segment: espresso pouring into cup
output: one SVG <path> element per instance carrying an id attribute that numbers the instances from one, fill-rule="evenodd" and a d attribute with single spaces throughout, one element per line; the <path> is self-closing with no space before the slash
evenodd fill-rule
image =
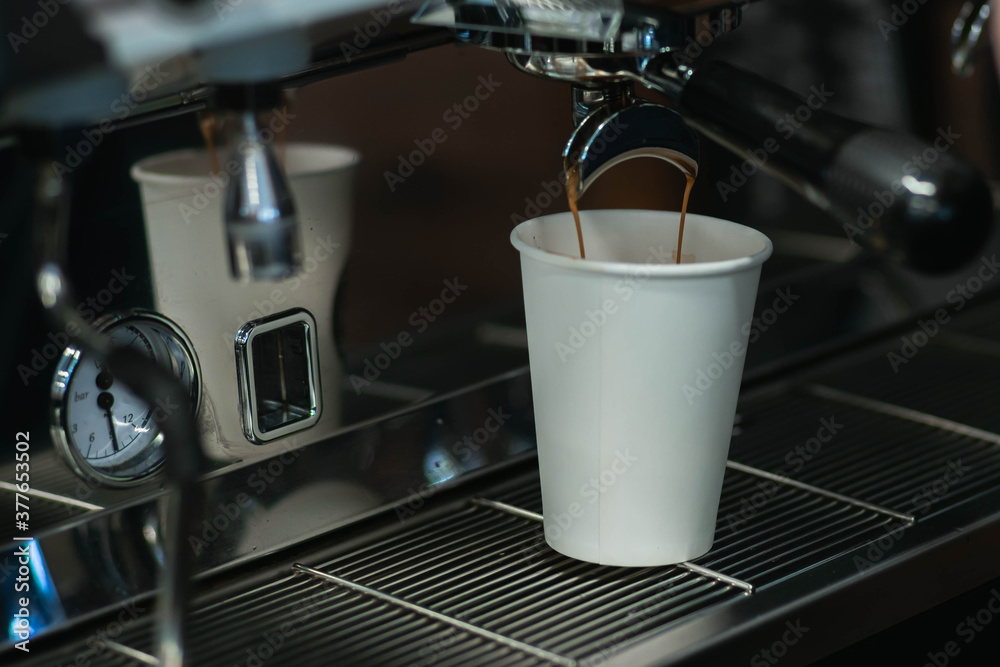
<path id="1" fill-rule="evenodd" d="M 577 212 L 577 200 L 602 173 L 627 160 L 640 157 L 653 157 L 665 160 L 680 170 L 687 180 L 682 207 L 675 262 L 680 263 L 685 218 L 690 192 L 697 176 L 699 155 L 697 138 L 678 113 L 662 106 L 636 101 L 632 82 L 622 82 L 600 91 L 578 86 L 573 89 L 578 123 L 563 153 L 564 168 L 567 175 L 567 198 L 577 224 L 581 257 L 585 257 L 585 245 Z"/>
<path id="2" fill-rule="evenodd" d="M 621 82 L 603 91 L 574 87 L 578 124 L 564 152 L 568 197 L 580 259 L 574 262 L 569 245 L 572 231 L 565 213 L 519 224 L 510 237 L 521 258 L 546 539 L 555 550 L 582 560 L 621 566 L 665 565 L 695 558 L 711 548 L 744 357 L 732 351 L 748 344 L 741 324 L 751 318 L 761 265 L 771 253 L 771 244 L 763 234 L 723 220 L 693 215 L 690 263 L 681 266 L 686 210 L 698 170 L 698 142 L 678 113 L 664 107 L 635 100 L 631 83 Z M 669 161 L 687 177 L 680 214 L 632 211 L 578 211 L 577 199 L 601 174 L 628 159 L 651 156 Z M 715 391 L 693 403 L 683 382 L 720 351 L 733 356 L 729 374 L 719 378 Z M 584 220 L 592 254 L 585 254 Z"/>
<path id="3" fill-rule="evenodd" d="M 559 552 L 582 560 L 620 566 L 666 565 L 696 558 L 711 548 L 749 331 L 762 263 L 771 255 L 771 243 L 761 232 L 727 221 L 691 214 L 686 245 L 699 261 L 677 265 L 673 250 L 681 214 L 635 210 L 583 211 L 580 221 L 590 249 L 586 259 L 576 258 L 577 236 L 569 212 L 521 222 L 511 234 L 511 242 L 520 253 L 546 541 Z M 727 359 L 726 368 L 705 392 L 691 393 L 690 384 L 719 358 Z"/>

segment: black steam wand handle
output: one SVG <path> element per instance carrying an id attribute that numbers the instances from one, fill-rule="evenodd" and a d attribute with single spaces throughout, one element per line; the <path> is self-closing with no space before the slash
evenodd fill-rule
<path id="1" fill-rule="evenodd" d="M 681 112 L 692 126 L 744 159 L 716 185 L 723 198 L 738 188 L 742 177 L 759 169 L 778 178 L 837 219 L 849 239 L 881 251 L 912 268 L 930 273 L 950 271 L 973 259 L 985 242 L 991 228 L 993 208 L 989 187 L 977 169 L 956 154 L 953 145 L 958 136 L 950 127 L 942 128 L 930 143 L 900 132 L 873 127 L 831 113 L 824 107 L 841 92 L 813 85 L 804 98 L 754 74 L 719 61 L 699 67 L 680 85 L 672 62 L 661 69 L 651 62 L 643 77 L 678 100 Z"/>

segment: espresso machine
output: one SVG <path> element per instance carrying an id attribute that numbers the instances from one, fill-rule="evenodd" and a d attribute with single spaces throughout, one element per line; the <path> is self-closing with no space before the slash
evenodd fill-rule
<path id="1" fill-rule="evenodd" d="M 38 359 L 19 360 L 14 373 L 50 379 L 47 431 L 17 432 L 0 486 L 13 508 L 0 555 L 8 627 L 4 664 L 604 664 L 803 664 L 823 658 L 996 578 L 1000 520 L 1000 426 L 988 409 L 1000 339 L 987 282 L 997 271 L 986 245 L 994 221 L 991 189 L 977 169 L 949 150 L 947 133 L 927 141 L 832 114 L 822 86 L 794 93 L 731 64 L 700 58 L 759 7 L 749 0 L 469 0 L 310 2 L 135 0 L 62 3 L 6 2 L 1 14 L 12 49 L 0 59 L 0 97 L 6 149 L 32 184 L 22 195 L 34 250 L 31 291 L 49 319 Z M 570 126 L 561 159 L 581 195 L 609 170 L 635 158 L 658 158 L 699 176 L 706 139 L 733 153 L 743 174 L 764 172 L 803 197 L 852 243 L 912 271 L 963 276 L 937 309 L 767 365 L 747 375 L 731 451 L 714 549 L 696 561 L 660 568 L 612 568 L 573 561 L 547 548 L 541 530 L 531 399 L 526 369 L 516 368 L 455 391 L 420 393 L 380 379 L 380 355 L 350 368 L 334 344 L 340 279 L 349 247 L 356 154 L 343 150 L 324 162 L 300 146 L 283 147 L 274 126 L 298 87 L 399 61 L 411 53 L 457 43 L 501 52 L 514 72 L 568 88 Z M 216 166 L 202 159 L 192 174 L 156 156 L 131 172 L 141 184 L 151 299 L 142 307 L 97 308 L 72 283 L 70 267 L 80 262 L 70 232 L 79 165 L 96 159 L 109 132 L 197 114 L 224 120 Z M 366 384 L 408 400 L 353 419 L 348 388 Z M 967 9 L 957 38 L 966 55 L 985 18 Z M 771 285 L 762 292 L 760 334 L 778 303 Z M 409 343 L 401 336 L 379 349 L 387 367 Z M 914 391 L 916 369 L 934 379 L 934 389 Z M 120 269 L 106 291 L 136 279 Z M 864 616 L 845 632 L 844 613 Z"/>

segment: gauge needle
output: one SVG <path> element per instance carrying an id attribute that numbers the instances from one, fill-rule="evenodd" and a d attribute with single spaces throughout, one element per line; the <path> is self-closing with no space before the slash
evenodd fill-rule
<path id="1" fill-rule="evenodd" d="M 117 438 L 115 425 L 111 409 L 107 408 L 106 414 L 108 421 L 111 434 L 112 442 L 115 453 L 120 450 L 120 446 Z"/>
<path id="2" fill-rule="evenodd" d="M 115 452 L 120 451 L 120 445 L 117 438 L 115 423 L 113 418 L 112 409 L 114 402 L 114 396 L 110 392 L 104 391 L 99 394 L 97 398 L 97 406 L 104 409 L 108 420 L 113 447 Z"/>

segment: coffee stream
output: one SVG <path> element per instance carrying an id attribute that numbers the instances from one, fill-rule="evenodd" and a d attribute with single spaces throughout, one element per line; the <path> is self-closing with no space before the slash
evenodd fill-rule
<path id="1" fill-rule="evenodd" d="M 685 174 L 686 178 L 686 183 L 681 212 L 679 226 L 677 247 L 676 256 L 676 263 L 680 265 L 682 257 L 681 251 L 682 247 L 686 213 L 688 205 L 690 193 L 695 181 L 695 176 L 689 174 Z"/>
<path id="2" fill-rule="evenodd" d="M 219 173 L 219 165 L 214 140 L 214 136 L 216 124 L 216 117 L 214 113 L 207 113 L 199 121 L 200 128 L 208 150 L 212 173 Z"/>
<path id="3" fill-rule="evenodd" d="M 579 165 L 575 164 L 566 171 L 566 189 L 569 208 L 573 215 L 577 232 L 581 259 L 586 259 L 581 223 L 578 209 L 579 189 Z M 680 265 L 682 256 L 681 252 L 682 246 L 686 214 L 690 193 L 697 178 L 685 169 L 686 184 L 680 215 L 676 257 L 676 263 Z"/>
<path id="4" fill-rule="evenodd" d="M 566 176 L 568 204 L 574 218 L 579 244 L 581 259 L 586 257 L 578 207 L 579 189 L 579 176 L 578 165 L 574 165 L 568 169 Z"/>

